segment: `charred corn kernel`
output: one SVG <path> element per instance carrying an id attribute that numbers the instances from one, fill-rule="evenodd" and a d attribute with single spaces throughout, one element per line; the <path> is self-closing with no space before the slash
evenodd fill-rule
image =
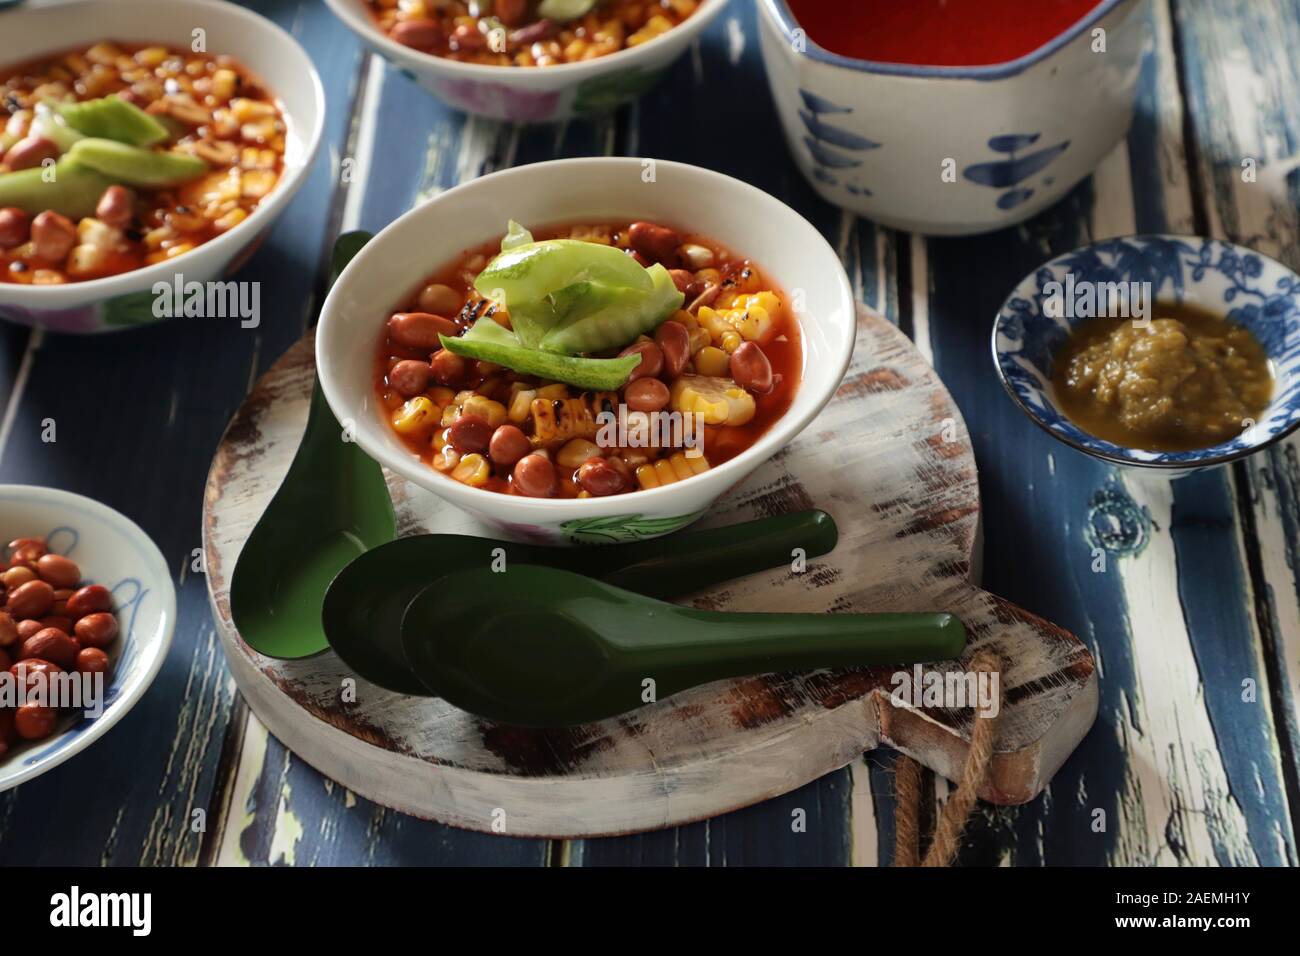
<path id="1" fill-rule="evenodd" d="M 145 48 L 137 52 L 134 56 L 135 61 L 143 66 L 150 68 L 154 68 L 161 64 L 168 56 L 168 52 L 165 47 L 157 46 Z"/>
<path id="2" fill-rule="evenodd" d="M 699 351 L 695 357 L 695 366 L 698 373 L 705 376 L 726 376 L 729 366 L 729 355 L 723 349 L 713 346 L 706 346 Z"/>
<path id="3" fill-rule="evenodd" d="M 193 243 L 183 242 L 170 247 L 166 252 L 167 258 L 174 258 L 192 250 L 196 247 Z"/>
<path id="4" fill-rule="evenodd" d="M 656 38 L 671 29 L 673 24 L 669 19 L 661 15 L 655 15 L 650 18 L 643 27 L 627 37 L 626 43 L 628 47 L 636 46 Z"/>
<path id="5" fill-rule="evenodd" d="M 678 251 L 687 268 L 696 271 L 714 266 L 715 256 L 712 250 L 705 246 L 688 243 L 681 246 Z"/>
<path id="6" fill-rule="evenodd" d="M 556 384 L 548 385 L 538 389 L 536 395 L 538 399 L 560 400 L 568 397 L 568 388 L 565 384 Z"/>
<path id="7" fill-rule="evenodd" d="M 472 487 L 481 487 L 486 484 L 490 476 L 490 466 L 482 454 L 472 453 L 462 457 L 450 474 L 456 480 Z"/>
<path id="8" fill-rule="evenodd" d="M 452 389 L 442 386 L 435 386 L 429 390 L 427 394 L 432 401 L 441 408 L 445 407 L 453 403 L 455 398 L 455 394 Z"/>
<path id="9" fill-rule="evenodd" d="M 231 115 L 241 124 L 248 123 L 269 118 L 274 119 L 276 112 L 275 106 L 270 103 L 244 98 L 233 98 L 230 103 Z"/>
<path id="10" fill-rule="evenodd" d="M 417 396 L 407 401 L 391 419 L 392 427 L 402 435 L 413 435 L 426 428 L 433 426 L 437 420 L 437 408 L 426 396 Z"/>
<path id="11" fill-rule="evenodd" d="M 670 485 L 675 483 L 679 480 L 676 472 L 668 459 L 659 459 L 653 465 L 655 476 L 661 485 Z"/>
<path id="12" fill-rule="evenodd" d="M 466 400 L 461 407 L 462 414 L 469 414 L 476 415 L 486 420 L 491 427 L 495 428 L 507 421 L 507 409 L 503 404 L 481 395 L 474 395 Z"/>
<path id="13" fill-rule="evenodd" d="M 673 409 L 684 414 L 703 414 L 705 425 L 742 425 L 747 423 L 755 416 L 756 408 L 754 397 L 738 386 L 731 379 L 698 375 L 683 375 L 674 382 L 669 392 Z"/>
<path id="14" fill-rule="evenodd" d="M 642 490 L 647 490 L 660 487 L 661 483 L 655 469 L 654 465 L 647 463 L 636 468 L 635 473 L 638 483 Z"/>
<path id="15" fill-rule="evenodd" d="M 237 90 L 239 81 L 238 75 L 235 71 L 223 68 L 216 71 L 212 78 L 212 95 L 222 102 L 229 100 Z"/>
<path id="16" fill-rule="evenodd" d="M 218 231 L 223 232 L 233 228 L 247 218 L 247 212 L 239 207 L 227 213 L 219 218 L 214 222 L 214 226 Z"/>
<path id="17" fill-rule="evenodd" d="M 708 306 L 702 306 L 698 311 L 697 319 L 699 326 L 709 333 L 713 340 L 719 339 L 723 332 L 732 327 L 723 314 Z"/>
<path id="18" fill-rule="evenodd" d="M 434 433 L 432 441 L 432 445 L 436 452 L 441 452 L 449 445 L 450 437 L 450 428 L 438 428 Z"/>
<path id="19" fill-rule="evenodd" d="M 576 437 L 591 438 L 595 436 L 597 429 L 594 416 L 586 403 L 580 398 L 550 400 L 539 397 L 532 402 L 531 411 L 533 422 L 533 445 L 546 445 L 555 442 L 564 442 Z"/>
<path id="20" fill-rule="evenodd" d="M 585 439 L 575 438 L 565 444 L 556 455 L 556 463 L 566 469 L 576 469 L 591 458 L 602 456 L 602 450 L 594 443 Z"/>
<path id="21" fill-rule="evenodd" d="M 743 340 L 740 333 L 733 331 L 728 331 L 723 333 L 720 339 L 721 348 L 729 355 L 733 352 L 741 345 Z"/>
<path id="22" fill-rule="evenodd" d="M 537 397 L 536 390 L 524 389 L 517 392 L 511 402 L 508 413 L 509 420 L 517 425 L 526 421 L 529 415 L 532 403 Z"/>
<path id="23" fill-rule="evenodd" d="M 92 63 L 113 67 L 122 55 L 122 50 L 114 44 L 107 42 L 102 42 L 94 45 L 87 50 L 85 56 Z"/>
<path id="24" fill-rule="evenodd" d="M 461 458 L 460 453 L 452 446 L 448 444 L 434 455 L 431 462 L 432 467 L 441 472 L 445 473 L 450 472 L 459 465 Z"/>
<path id="25" fill-rule="evenodd" d="M 712 340 L 708 330 L 699 327 L 689 329 L 689 350 L 693 356 L 705 347 L 710 345 Z"/>
<path id="26" fill-rule="evenodd" d="M 275 185 L 278 177 L 274 171 L 268 170 L 248 170 L 243 172 L 241 188 L 242 194 L 245 198 L 261 198 L 268 194 Z"/>
<path id="27" fill-rule="evenodd" d="M 459 406 L 454 403 L 449 403 L 442 408 L 439 424 L 442 427 L 448 427 L 454 423 L 460 412 Z"/>

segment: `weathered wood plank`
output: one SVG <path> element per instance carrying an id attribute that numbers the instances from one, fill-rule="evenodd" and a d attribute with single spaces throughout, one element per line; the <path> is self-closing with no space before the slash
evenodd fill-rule
<path id="1" fill-rule="evenodd" d="M 335 174 L 324 159 L 239 279 L 262 282 L 262 325 L 250 331 L 220 320 L 181 320 L 109 337 L 46 336 L 38 340 L 23 387 L 10 393 L 14 413 L 0 456 L 0 480 L 53 485 L 95 497 L 133 517 L 153 537 L 178 574 L 178 620 L 174 647 L 152 689 L 114 731 L 80 757 L 0 798 L 0 860 L 17 863 L 197 863 L 204 835 L 191 828 L 192 810 L 205 810 L 209 827 L 217 825 L 211 799 L 220 789 L 217 763 L 232 712 L 233 690 L 215 639 L 202 576 L 191 571 L 207 462 L 227 419 L 242 399 L 254 371 L 298 338 L 312 313 L 312 293 L 327 227 Z M 358 49 L 350 35 L 295 3 L 262 4 L 263 11 L 294 32 L 318 63 L 335 64 L 323 73 L 331 103 L 347 103 Z M 330 113 L 328 140 L 338 144 L 347 130 L 345 109 Z M 42 420 L 55 421 L 57 442 L 41 441 Z"/>
<path id="2" fill-rule="evenodd" d="M 1210 234 L 1247 244 L 1294 267 L 1300 265 L 1300 120 L 1295 108 L 1300 99 L 1300 71 L 1293 54 L 1300 39 L 1300 5 L 1293 0 L 1257 0 L 1202 4 L 1180 1 L 1175 6 L 1188 101 L 1195 175 L 1204 188 L 1203 218 Z M 1251 459 L 1238 469 L 1248 545 L 1255 556 L 1250 574 L 1267 657 L 1268 689 L 1279 735 L 1292 833 L 1300 826 L 1300 440 L 1294 437 Z M 1257 173 L 1252 182 L 1243 176 L 1245 161 L 1253 161 Z"/>

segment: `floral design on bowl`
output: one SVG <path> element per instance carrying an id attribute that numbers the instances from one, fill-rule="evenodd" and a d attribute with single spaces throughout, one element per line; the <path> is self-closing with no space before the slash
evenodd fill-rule
<path id="1" fill-rule="evenodd" d="M 1145 235 L 1104 240 L 1053 259 L 1022 280 L 1004 303 L 995 321 L 992 339 L 994 365 L 1011 398 L 1033 421 L 1063 443 L 1103 461 L 1143 469 L 1160 469 L 1168 478 L 1243 458 L 1286 437 L 1300 426 L 1300 276 L 1282 263 L 1244 247 L 1220 240 L 1164 235 Z M 1069 275 L 1075 283 L 1149 283 L 1155 300 L 1191 303 L 1244 326 L 1261 343 L 1271 362 L 1277 381 L 1273 400 L 1255 425 L 1238 436 L 1211 447 L 1189 451 L 1157 452 L 1120 446 L 1087 433 L 1067 418 L 1057 405 L 1051 382 L 1054 358 L 1066 340 L 1071 328 L 1087 319 L 1049 316 L 1044 309 L 1048 283 L 1065 283 Z"/>

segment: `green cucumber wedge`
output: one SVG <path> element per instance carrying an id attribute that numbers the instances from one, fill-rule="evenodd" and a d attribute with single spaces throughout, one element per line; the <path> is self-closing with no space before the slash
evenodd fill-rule
<path id="1" fill-rule="evenodd" d="M 75 221 L 94 214 L 97 205 L 105 190 L 117 181 L 64 157 L 49 170 L 44 167 L 28 169 L 0 175 L 0 207 L 16 207 L 34 215 L 50 209 Z"/>
<path id="2" fill-rule="evenodd" d="M 160 121 L 132 104 L 114 95 L 87 101 L 51 104 L 69 126 L 86 137 L 103 138 L 135 146 L 151 146 L 169 139 L 169 131 Z"/>
<path id="3" fill-rule="evenodd" d="M 624 385 L 642 358 L 638 355 L 609 359 L 581 358 L 547 352 L 521 345 L 515 335 L 492 319 L 486 317 L 481 319 L 462 337 L 441 337 L 442 345 L 454 354 L 502 365 L 516 371 L 589 390 L 613 391 Z"/>
<path id="4" fill-rule="evenodd" d="M 106 175 L 118 183 L 140 188 L 168 188 L 189 182 L 203 175 L 209 168 L 200 158 L 175 153 L 155 151 L 102 138 L 86 138 L 75 143 L 67 155 L 68 159 Z"/>

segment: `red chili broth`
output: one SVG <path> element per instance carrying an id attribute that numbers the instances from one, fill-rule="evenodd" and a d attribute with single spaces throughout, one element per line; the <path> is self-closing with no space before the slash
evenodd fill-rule
<path id="1" fill-rule="evenodd" d="M 850 0 L 787 0 L 793 16 L 812 41 L 828 51 L 846 57 L 878 62 L 930 66 L 986 66 L 1015 60 L 1038 49 L 1073 26 L 1099 5 L 1100 0 Z"/>

